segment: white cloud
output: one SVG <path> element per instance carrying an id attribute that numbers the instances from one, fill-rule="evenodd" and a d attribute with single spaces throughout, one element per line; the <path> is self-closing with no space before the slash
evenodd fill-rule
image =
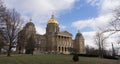
<path id="1" fill-rule="evenodd" d="M 43 24 L 44 24 L 49 20 L 50 16 L 51 13 L 54 12 L 55 12 L 56 15 L 60 13 L 62 11 L 67 10 L 71 10 L 74 5 L 74 3 L 78 0 L 58 0 L 60 1 L 56 0 L 4 0 L 5 3 L 8 8 L 14 8 L 24 16 L 22 17 L 25 17 L 27 19 L 31 17 L 32 18 L 34 23 L 35 23 L 36 26 L 37 24 L 37 28 L 39 34 L 40 32 L 41 34 L 45 33 L 45 29 L 44 31 L 43 27 L 39 26 L 38 27 L 38 24 L 43 26 Z"/>
<path id="2" fill-rule="evenodd" d="M 119 5 L 120 7 L 120 0 L 103 0 L 103 2 L 101 4 L 100 8 L 101 12 L 100 10 L 100 16 L 102 14 L 103 15 L 107 14 L 112 13 L 112 11 L 118 7 Z"/>
<path id="3" fill-rule="evenodd" d="M 45 28 L 42 26 L 38 26 L 40 25 L 36 26 L 36 30 L 38 30 L 36 32 L 37 34 L 42 33 L 40 34 L 45 34 Z"/>
<path id="4" fill-rule="evenodd" d="M 93 39 L 95 34 L 95 31 L 90 31 L 92 32 L 84 32 L 82 33 L 85 39 L 85 45 L 88 45 L 94 47 L 96 46 L 93 44 L 95 44 Z"/>
<path id="5" fill-rule="evenodd" d="M 100 15 L 103 14 L 104 15 L 108 13 L 111 13 L 112 11 L 113 10 L 119 6 L 120 6 L 119 2 L 120 4 L 120 0 L 87 0 L 85 1 L 93 6 L 97 6 L 100 11 Z"/>
<path id="6" fill-rule="evenodd" d="M 96 31 L 91 31 L 89 32 L 84 32 L 82 33 L 85 39 L 85 45 L 88 45 L 92 47 L 96 47 L 95 43 L 94 38 Z M 116 43 L 117 41 L 119 36 L 117 35 L 120 34 L 120 33 L 117 33 L 111 36 L 107 39 L 106 40 L 106 41 L 105 45 L 106 49 L 111 49 L 111 43 L 113 43 L 115 47 L 119 47 Z M 109 33 L 104 34 L 108 36 L 107 34 Z"/>
<path id="7" fill-rule="evenodd" d="M 111 20 L 112 16 L 111 14 L 106 14 L 108 15 L 102 15 L 98 17 L 85 20 L 79 20 L 72 23 L 72 27 L 74 27 L 78 29 L 83 29 L 87 27 L 89 27 L 95 30 L 96 30 L 100 27 L 104 26 L 105 25 Z"/>
<path id="8" fill-rule="evenodd" d="M 67 28 L 65 27 L 67 26 L 63 25 L 58 26 L 60 27 L 60 30 L 65 30 Z"/>
<path id="9" fill-rule="evenodd" d="M 85 1 L 93 6 L 100 6 L 102 2 L 102 0 L 87 0 Z"/>
<path id="10" fill-rule="evenodd" d="M 89 45 L 93 45 L 93 38 L 96 31 L 98 31 L 99 26 L 100 27 L 103 27 L 104 28 L 107 23 L 110 22 L 113 17 L 112 16 L 114 13 L 112 11 L 119 6 L 120 6 L 120 0 L 87 0 L 85 1 L 93 6 L 95 6 L 100 10 L 99 13 L 98 17 L 90 18 L 91 19 L 81 20 L 75 21 L 72 23 L 72 27 L 76 28 L 77 29 L 85 29 L 87 27 L 94 29 L 94 31 L 88 32 L 83 32 L 83 36 L 84 36 L 86 42 L 85 43 Z M 116 38 L 117 37 L 111 37 L 106 40 L 109 42 L 114 42 Z"/>

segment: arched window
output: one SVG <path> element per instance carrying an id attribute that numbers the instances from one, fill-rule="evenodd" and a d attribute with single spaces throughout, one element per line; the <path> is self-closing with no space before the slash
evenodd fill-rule
<path id="1" fill-rule="evenodd" d="M 65 46 L 65 53 L 67 49 Z"/>
<path id="2" fill-rule="evenodd" d="M 63 52 L 63 48 L 62 46 L 62 50 Z"/>
<path id="3" fill-rule="evenodd" d="M 59 46 L 59 50 L 60 52 L 60 48 Z"/>

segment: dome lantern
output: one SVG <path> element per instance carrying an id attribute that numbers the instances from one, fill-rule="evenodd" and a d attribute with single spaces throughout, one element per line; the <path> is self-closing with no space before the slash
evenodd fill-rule
<path id="1" fill-rule="evenodd" d="M 32 18 L 30 18 L 29 21 L 32 22 Z"/>
<path id="2" fill-rule="evenodd" d="M 54 14 L 52 14 L 50 20 L 48 22 L 48 24 L 54 23 L 52 24 L 58 24 L 58 21 L 54 18 Z"/>
<path id="3" fill-rule="evenodd" d="M 26 26 L 35 26 L 33 22 L 32 23 L 32 18 L 30 18 L 28 24 L 27 22 Z"/>

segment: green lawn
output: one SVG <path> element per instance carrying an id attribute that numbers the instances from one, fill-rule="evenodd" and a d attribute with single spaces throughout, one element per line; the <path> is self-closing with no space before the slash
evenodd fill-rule
<path id="1" fill-rule="evenodd" d="M 0 64 L 76 64 L 75 62 L 72 61 L 72 55 L 55 55 L 49 54 L 51 55 L 47 54 L 42 54 L 40 55 L 12 55 L 12 57 L 7 57 L 4 55 L 0 55 Z M 120 62 L 117 60 L 104 59 L 96 58 L 83 57 L 79 57 L 79 62 L 77 64 L 116 64 L 120 64 Z"/>

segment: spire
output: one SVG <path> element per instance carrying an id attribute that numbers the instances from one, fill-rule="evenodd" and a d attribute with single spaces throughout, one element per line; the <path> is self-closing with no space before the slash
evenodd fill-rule
<path id="1" fill-rule="evenodd" d="M 114 43 L 110 43 L 112 44 L 112 55 L 115 56 L 115 50 L 113 44 Z"/>
<path id="2" fill-rule="evenodd" d="M 51 16 L 51 19 L 54 19 L 54 11 Z"/>
<path id="3" fill-rule="evenodd" d="M 30 18 L 29 21 L 32 22 L 32 18 Z"/>
<path id="4" fill-rule="evenodd" d="M 78 33 L 80 33 L 80 30 L 78 28 Z"/>

